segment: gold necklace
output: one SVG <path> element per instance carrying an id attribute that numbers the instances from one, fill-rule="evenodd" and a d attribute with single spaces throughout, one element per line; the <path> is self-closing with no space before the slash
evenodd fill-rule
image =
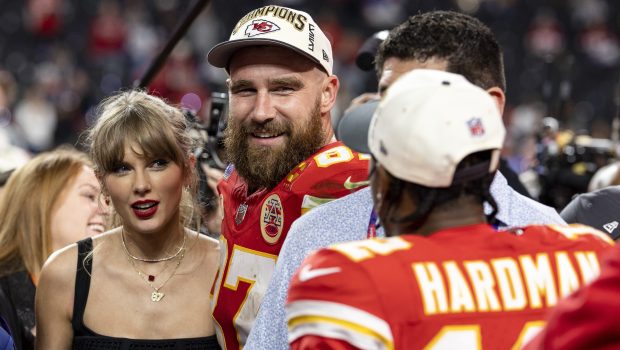
<path id="1" fill-rule="evenodd" d="M 185 251 L 183 250 L 179 258 L 176 263 L 174 268 L 168 278 L 164 281 L 156 288 L 151 282 L 151 276 L 153 275 L 148 275 L 141 271 L 135 264 L 134 260 L 128 258 L 129 261 L 133 268 L 138 274 L 153 290 L 150 298 L 152 302 L 158 302 L 166 295 L 158 290 L 164 287 L 169 280 L 174 276 L 185 255 Z"/>
<path id="2" fill-rule="evenodd" d="M 145 276 L 147 276 L 147 280 L 150 282 L 154 282 L 157 276 L 161 275 L 163 272 L 167 270 L 169 266 L 172 266 L 168 263 L 171 261 L 168 261 L 164 262 L 164 266 L 160 271 L 155 274 L 149 274 L 145 272 L 141 269 L 128 257 L 128 260 L 133 263 L 131 264 L 133 265 L 135 270 L 136 270 L 141 274 Z"/>
<path id="3" fill-rule="evenodd" d="M 143 258 L 132 255 L 129 251 L 126 245 L 124 234 L 124 227 L 121 232 L 122 245 L 125 252 L 131 259 L 144 262 L 149 262 L 149 263 L 166 261 L 171 260 L 175 258 L 185 249 L 186 239 L 186 235 L 183 230 L 183 242 L 181 246 L 176 253 L 170 256 L 162 258 L 154 259 Z"/>

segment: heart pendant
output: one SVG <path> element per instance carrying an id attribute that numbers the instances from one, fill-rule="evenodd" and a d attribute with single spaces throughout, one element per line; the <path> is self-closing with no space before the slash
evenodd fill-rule
<path id="1" fill-rule="evenodd" d="M 151 295 L 151 301 L 154 302 L 158 302 L 164 297 L 164 293 L 154 291 Z"/>

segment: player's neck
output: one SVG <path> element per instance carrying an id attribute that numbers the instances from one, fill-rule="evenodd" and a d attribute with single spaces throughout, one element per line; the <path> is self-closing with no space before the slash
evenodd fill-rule
<path id="1" fill-rule="evenodd" d="M 412 223 L 404 223 L 395 227 L 395 231 L 398 231 L 398 234 L 405 234 L 412 233 L 426 236 L 438 231 L 455 227 L 487 223 L 482 203 L 479 203 L 477 199 L 469 196 L 465 196 L 451 202 L 439 205 L 433 208 L 421 225 L 416 225 Z"/>

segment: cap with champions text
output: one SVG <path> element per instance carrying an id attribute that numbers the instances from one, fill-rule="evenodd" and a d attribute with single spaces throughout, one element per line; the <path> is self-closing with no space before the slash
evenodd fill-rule
<path id="1" fill-rule="evenodd" d="M 216 67 L 227 69 L 231 56 L 239 49 L 250 46 L 267 45 L 282 46 L 293 50 L 309 58 L 317 63 L 330 75 L 332 74 L 333 60 L 331 44 L 326 36 L 308 13 L 284 7 L 270 5 L 253 10 L 240 19 L 232 31 L 229 40 L 218 44 L 211 49 L 207 56 L 208 62 Z"/>
<path id="2" fill-rule="evenodd" d="M 460 75 L 436 70 L 416 69 L 403 75 L 392 84 L 379 104 L 370 122 L 367 139 L 367 147 L 378 163 L 396 178 L 428 187 L 448 187 L 457 183 L 481 177 L 497 169 L 500 150 L 503 144 L 506 132 L 498 109 L 493 99 L 485 90 L 472 84 Z M 494 150 L 491 161 L 475 165 L 456 171 L 458 165 L 467 155 L 486 150 Z M 355 144 L 350 144 L 342 140 L 353 149 L 358 149 Z"/>

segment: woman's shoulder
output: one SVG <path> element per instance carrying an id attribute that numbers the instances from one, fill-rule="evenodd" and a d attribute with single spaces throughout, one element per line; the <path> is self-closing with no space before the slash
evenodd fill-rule
<path id="1" fill-rule="evenodd" d="M 43 278 L 45 275 L 52 276 L 56 281 L 60 280 L 66 282 L 73 279 L 77 268 L 78 250 L 79 241 L 58 250 L 52 253 L 45 263 L 41 273 Z M 116 234 L 114 230 L 91 237 L 93 247 L 96 247 L 105 241 L 110 240 L 112 236 Z"/>
<path id="2" fill-rule="evenodd" d="M 78 247 L 77 243 L 73 243 L 52 253 L 48 258 L 44 264 L 42 271 L 45 273 L 49 273 L 55 271 L 59 269 L 64 269 L 70 264 L 75 265 L 77 257 L 78 251 Z"/>
<path id="3" fill-rule="evenodd" d="M 219 251 L 219 241 L 204 234 L 202 234 L 192 229 L 186 228 L 187 242 L 188 246 L 197 246 L 201 250 L 212 250 Z"/>
<path id="4" fill-rule="evenodd" d="M 42 291 L 51 290 L 71 290 L 65 286 L 73 285 L 75 281 L 76 264 L 78 252 L 77 243 L 73 243 L 52 253 L 43 265 L 38 281 L 37 290 L 42 292 L 40 294 L 46 294 Z"/>
<path id="5" fill-rule="evenodd" d="M 208 258 L 204 262 L 208 264 L 212 264 L 214 259 L 216 261 L 219 259 L 220 249 L 219 241 L 203 234 L 198 233 L 195 231 L 190 231 L 190 236 L 193 237 L 192 241 L 193 241 L 190 245 L 190 251 L 195 249 L 200 254 L 198 255 Z"/>
<path id="6" fill-rule="evenodd" d="M 200 234 L 194 231 L 191 231 L 191 234 L 197 236 L 202 245 L 208 248 L 212 249 L 219 250 L 219 241 L 211 237 L 204 234 Z"/>

